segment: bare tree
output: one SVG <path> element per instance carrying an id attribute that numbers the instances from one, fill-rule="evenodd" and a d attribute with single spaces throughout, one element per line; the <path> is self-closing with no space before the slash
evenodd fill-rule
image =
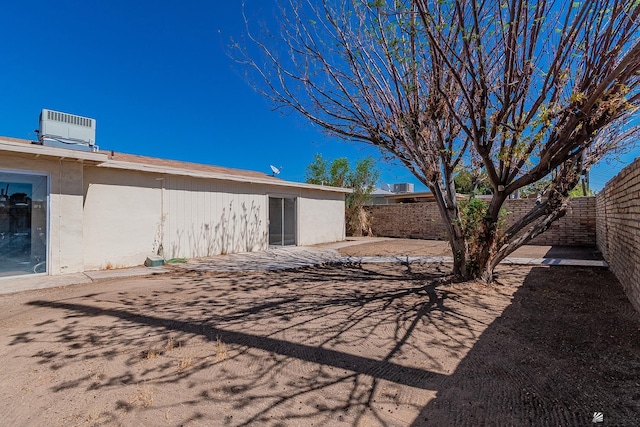
<path id="1" fill-rule="evenodd" d="M 515 249 L 543 232 L 566 211 L 569 191 L 578 183 L 580 176 L 607 153 L 625 148 L 639 132 L 636 113 L 640 99 L 638 80 L 640 73 L 640 2 L 622 0 L 592 0 L 560 2 L 541 0 L 392 0 L 289 0 L 281 6 L 280 32 L 264 30 L 255 35 L 246 19 L 249 45 L 236 44 L 239 59 L 258 75 L 256 87 L 277 105 L 292 108 L 323 129 L 342 138 L 370 143 L 400 160 L 433 193 L 446 227 L 455 259 L 454 273 L 464 279 L 492 280 L 494 267 Z M 501 210 L 506 199 L 519 189 L 548 176 L 554 172 L 547 198 L 511 227 L 505 228 Z M 457 202 L 453 174 L 462 167 L 485 171 L 494 190 L 489 204 Z"/>

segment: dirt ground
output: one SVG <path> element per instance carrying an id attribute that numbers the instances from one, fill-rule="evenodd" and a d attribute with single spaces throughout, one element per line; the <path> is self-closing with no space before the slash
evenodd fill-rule
<path id="1" fill-rule="evenodd" d="M 173 273 L 0 296 L 0 424 L 10 426 L 425 426 L 534 425 L 591 426 L 594 411 L 604 412 L 604 425 L 638 426 L 640 414 L 640 315 L 634 311 L 613 274 L 602 268 L 501 266 L 496 286 L 471 283 L 453 284 L 448 281 L 449 265 L 367 265 L 331 266 L 267 273 Z"/>

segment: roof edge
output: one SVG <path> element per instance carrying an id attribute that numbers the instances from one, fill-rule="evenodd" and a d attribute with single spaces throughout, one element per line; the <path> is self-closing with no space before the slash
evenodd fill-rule
<path id="1" fill-rule="evenodd" d="M 107 161 L 97 165 L 98 167 L 125 170 L 173 175 L 186 176 L 197 178 L 215 179 L 219 180 L 237 182 L 259 184 L 269 185 L 282 187 L 297 188 L 343 193 L 348 194 L 354 191 L 347 188 L 323 186 L 319 185 L 263 178 L 242 176 L 213 172 L 190 170 L 165 166 L 161 166 L 112 160 L 108 159 Z"/>
<path id="2" fill-rule="evenodd" d="M 41 156 L 62 159 L 69 159 L 89 161 L 98 167 L 154 173 L 220 180 L 225 181 L 260 184 L 292 188 L 299 188 L 348 194 L 353 192 L 352 189 L 294 182 L 277 179 L 267 176 L 263 178 L 255 176 L 249 176 L 210 171 L 192 170 L 184 168 L 110 159 L 107 152 L 86 152 L 46 146 L 36 144 L 32 141 L 0 136 L 0 151 L 31 154 L 37 157 Z M 203 164 L 198 165 L 208 166 Z"/>
<path id="3" fill-rule="evenodd" d="M 8 138 L 0 137 L 0 150 L 10 152 L 32 154 L 37 157 L 40 156 L 53 157 L 61 159 L 66 159 L 83 160 L 97 162 L 102 162 L 108 159 L 108 156 L 104 153 L 100 153 L 84 151 L 79 151 L 53 147 L 48 147 L 33 143 L 29 144 Z"/>

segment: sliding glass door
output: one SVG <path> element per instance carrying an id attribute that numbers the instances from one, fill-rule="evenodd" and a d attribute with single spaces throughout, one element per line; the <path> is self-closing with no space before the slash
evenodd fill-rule
<path id="1" fill-rule="evenodd" d="M 295 198 L 274 197 L 269 197 L 269 246 L 287 246 L 296 244 L 296 202 Z"/>
<path id="2" fill-rule="evenodd" d="M 47 237 L 47 205 L 48 185 L 47 176 L 0 171 L 0 277 L 39 273 L 46 273 Z"/>

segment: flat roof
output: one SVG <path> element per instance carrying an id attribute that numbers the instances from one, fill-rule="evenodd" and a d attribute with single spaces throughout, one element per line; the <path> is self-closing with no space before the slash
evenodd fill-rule
<path id="1" fill-rule="evenodd" d="M 248 183 L 272 185 L 280 187 L 300 188 L 343 193 L 351 193 L 352 189 L 286 181 L 261 172 L 194 163 L 114 152 L 110 150 L 102 150 L 95 152 L 91 152 L 44 146 L 34 141 L 0 136 L 0 151 L 28 154 L 32 154 L 36 157 L 42 156 L 86 161 L 98 167 L 123 170 L 127 170 L 210 179 Z"/>

